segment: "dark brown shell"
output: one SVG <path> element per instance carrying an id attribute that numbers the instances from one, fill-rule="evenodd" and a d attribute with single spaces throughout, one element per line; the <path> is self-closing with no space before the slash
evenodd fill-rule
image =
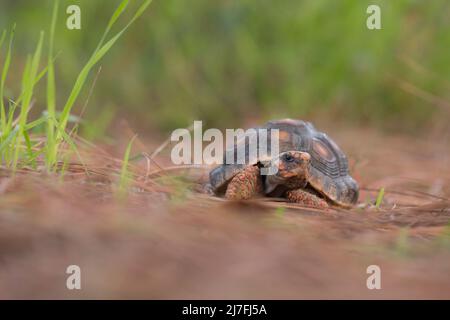
<path id="1" fill-rule="evenodd" d="M 291 150 L 295 150 L 307 152 L 311 155 L 311 163 L 309 183 L 314 189 L 335 203 L 344 206 L 349 206 L 353 204 L 358 200 L 359 188 L 355 180 L 349 175 L 348 168 L 348 162 L 345 155 L 332 139 L 325 134 L 316 130 L 311 123 L 298 120 L 289 119 L 270 121 L 263 126 L 255 129 L 279 129 L 279 152 L 283 152 Z M 214 190 L 218 191 L 224 187 L 232 177 L 244 167 L 249 164 L 254 164 L 261 160 L 260 158 L 256 159 L 250 159 L 246 157 L 246 164 L 224 164 L 212 170 L 210 174 L 210 181 Z M 270 134 L 269 132 L 267 145 L 270 153 Z M 237 145 L 232 149 L 226 152 L 235 152 Z M 246 139 L 246 150 L 248 155 L 248 142 Z"/>
<path id="2" fill-rule="evenodd" d="M 324 133 L 317 131 L 311 123 L 298 120 L 287 119 L 283 120 L 271 121 L 266 124 L 266 128 L 275 128 L 284 133 L 289 136 L 280 139 L 280 152 L 291 150 L 297 150 L 307 152 L 311 155 L 311 163 L 309 183 L 313 188 L 337 204 L 344 206 L 349 206 L 357 202 L 359 193 L 359 188 L 357 183 L 349 174 L 347 157 L 332 139 Z"/>

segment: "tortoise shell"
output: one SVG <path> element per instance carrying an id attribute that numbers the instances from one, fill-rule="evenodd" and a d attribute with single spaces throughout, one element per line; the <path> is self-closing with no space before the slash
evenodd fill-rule
<path id="1" fill-rule="evenodd" d="M 214 169 L 210 173 L 210 183 L 216 193 L 221 193 L 226 187 L 228 183 L 234 175 L 248 165 L 254 165 L 268 157 L 270 153 L 271 139 L 270 129 L 279 129 L 279 152 L 283 152 L 291 150 L 296 150 L 310 153 L 311 158 L 310 175 L 308 181 L 309 185 L 315 190 L 331 201 L 342 206 L 350 206 L 358 201 L 359 188 L 357 183 L 349 174 L 347 158 L 337 144 L 324 133 L 317 131 L 311 123 L 299 120 L 288 119 L 278 120 L 270 121 L 261 127 L 254 128 L 257 133 L 261 128 L 268 131 L 267 138 L 267 153 L 257 157 L 251 156 L 249 152 L 250 144 L 248 139 L 243 139 L 243 141 L 239 141 L 230 149 L 225 152 L 224 159 L 224 164 Z M 235 161 L 237 158 L 237 149 L 243 142 L 245 145 L 245 163 L 241 164 L 237 164 L 233 161 L 234 164 L 227 164 L 226 159 L 228 153 L 233 152 Z M 261 141 L 257 141 L 258 148 Z"/>

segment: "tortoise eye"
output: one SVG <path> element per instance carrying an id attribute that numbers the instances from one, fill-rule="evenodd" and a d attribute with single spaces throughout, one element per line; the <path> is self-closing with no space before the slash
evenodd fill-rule
<path id="1" fill-rule="evenodd" d="M 292 162 L 294 161 L 294 157 L 292 155 L 288 154 L 287 153 L 284 157 L 284 160 L 288 162 Z"/>

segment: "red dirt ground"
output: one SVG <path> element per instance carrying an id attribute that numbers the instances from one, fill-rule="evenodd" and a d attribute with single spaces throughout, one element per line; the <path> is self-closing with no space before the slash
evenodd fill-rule
<path id="1" fill-rule="evenodd" d="M 90 177 L 86 178 L 84 171 L 73 165 L 64 182 L 45 174 L 22 171 L 12 178 L 7 170 L 0 171 L 0 298 L 251 298 L 255 299 L 364 298 L 450 298 L 450 150 L 448 137 L 427 138 L 385 135 L 367 130 L 328 130 L 330 134 L 348 155 L 352 172 L 361 185 L 360 203 L 373 203 L 379 189 L 384 186 L 386 193 L 381 208 L 316 210 L 268 199 L 253 200 L 245 203 L 234 203 L 195 192 L 195 186 L 164 171 L 161 178 L 142 179 L 146 172 L 145 163 L 136 165 L 137 185 L 126 200 L 118 200 L 114 192 L 111 172 L 121 166 L 108 158 L 99 156 L 89 165 L 92 170 Z M 82 290 L 66 289 L 66 267 L 72 264 L 81 266 Z M 378 265 L 381 269 L 381 290 L 369 290 L 366 286 L 368 265 Z M 191 170 L 180 175 L 190 181 L 205 173 Z"/>

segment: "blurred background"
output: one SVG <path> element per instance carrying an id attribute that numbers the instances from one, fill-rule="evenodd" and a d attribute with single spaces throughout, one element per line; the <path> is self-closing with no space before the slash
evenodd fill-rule
<path id="1" fill-rule="evenodd" d="M 450 106 L 450 2 L 445 0 L 426 1 L 414 0 L 383 1 L 379 0 L 304 1 L 276 0 L 199 0 L 193 1 L 165 0 L 154 1 L 147 12 L 126 33 L 101 62 L 102 68 L 84 116 L 83 134 L 89 138 L 101 138 L 117 119 L 126 119 L 131 127 L 141 131 L 165 133 L 191 124 L 194 119 L 202 120 L 210 127 L 235 127 L 250 119 L 263 120 L 280 117 L 334 119 L 353 126 L 373 126 L 381 129 L 416 133 L 429 128 L 436 119 L 447 117 Z M 61 2 L 54 52 L 60 52 L 57 59 L 57 80 L 58 104 L 61 108 L 78 73 L 96 46 L 113 11 L 120 1 L 65 0 Z M 48 33 L 53 1 L 0 0 L 0 30 L 9 29 L 17 22 L 12 68 L 13 74 L 6 85 L 12 96 L 16 95 L 25 58 L 35 47 L 41 29 Z M 70 3 L 81 6 L 82 30 L 67 30 L 65 9 Z M 374 3 L 381 7 L 382 30 L 367 30 L 367 6 Z M 94 71 L 74 112 L 80 112 L 95 76 Z M 45 93 L 37 103 L 35 113 L 45 106 Z"/>

